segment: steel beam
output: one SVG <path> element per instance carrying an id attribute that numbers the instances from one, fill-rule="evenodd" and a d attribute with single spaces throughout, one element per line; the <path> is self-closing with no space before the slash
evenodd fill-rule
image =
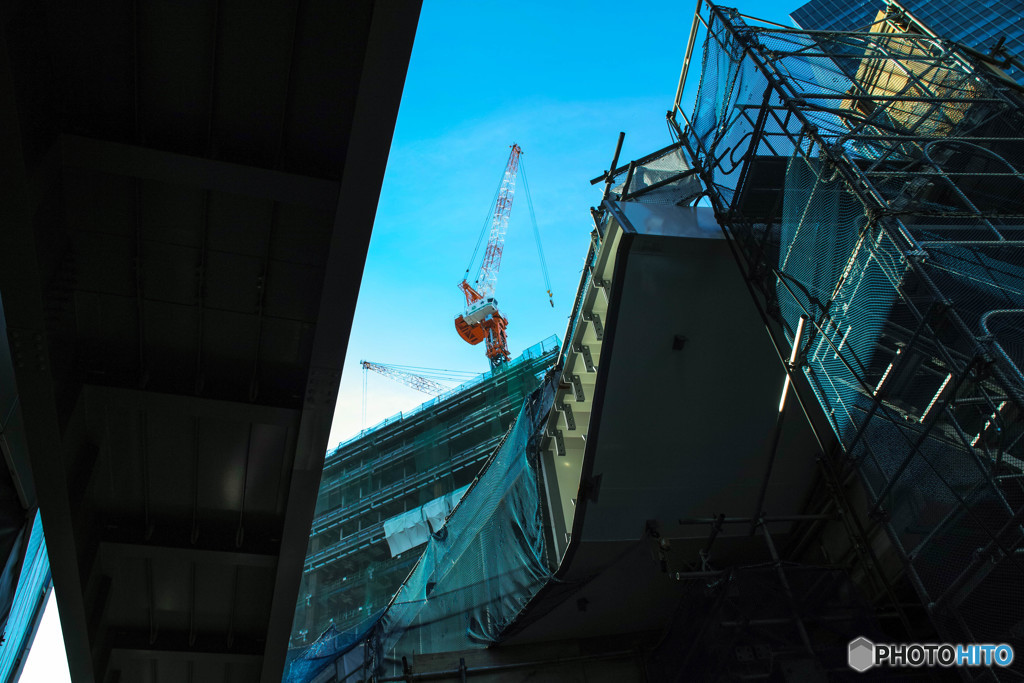
<path id="1" fill-rule="evenodd" d="M 64 134 L 58 139 L 60 163 L 65 167 L 78 168 L 134 178 L 187 186 L 327 210 L 336 209 L 341 184 L 335 181 L 174 153 L 149 148 L 74 135 Z"/>
<path id="2" fill-rule="evenodd" d="M 401 2 L 378 2 L 374 4 L 358 91 L 353 94 L 355 107 L 344 164 L 344 173 L 336 203 L 333 230 L 327 260 L 303 412 L 301 417 L 283 528 L 281 550 L 275 581 L 261 679 L 264 683 L 279 683 L 282 677 L 302 570 L 340 379 L 354 313 L 355 299 L 346 294 L 358 291 L 402 92 L 395 84 L 404 83 L 421 6 L 421 0 L 405 0 Z M 338 301 L 347 303 L 339 311 Z"/>
<path id="3" fill-rule="evenodd" d="M 118 561 L 126 559 L 149 559 L 157 561 L 183 560 L 202 565 L 222 565 L 273 568 L 277 562 L 277 555 L 264 553 L 221 551 L 192 547 L 183 547 L 142 543 L 128 543 L 103 540 L 100 544 L 100 551 L 103 561 Z"/>
<path id="4" fill-rule="evenodd" d="M 156 659 L 167 661 L 189 661 L 193 662 L 257 664 L 263 659 L 260 655 L 243 653 L 227 650 L 213 652 L 207 651 L 147 649 L 124 647 L 116 647 L 111 650 L 111 662 L 135 659 L 149 660 Z"/>
<path id="5" fill-rule="evenodd" d="M 186 395 L 160 393 L 141 390 L 95 385 L 84 385 L 82 393 L 92 401 L 102 402 L 117 408 L 208 419 L 297 428 L 301 412 L 295 409 L 190 396 Z"/>
<path id="6" fill-rule="evenodd" d="M 62 452 L 62 426 L 58 414 L 54 380 L 46 351 L 46 323 L 42 306 L 43 281 L 38 266 L 34 227 L 35 207 L 31 201 L 32 180 L 28 177 L 20 129 L 14 82 L 5 30 L 0 30 L 0 118 L 9 123 L 0 130 L 0 186 L 5 187 L 5 200 L 0 203 L 0 225 L 4 226 L 3 248 L 0 252 L 0 289 L 6 294 L 2 303 L 16 368 L 16 377 L 32 473 L 44 525 L 54 584 L 60 587 L 58 599 L 70 675 L 77 683 L 92 683 L 94 675 L 84 599 L 82 595 L 74 533 L 74 522 Z"/>

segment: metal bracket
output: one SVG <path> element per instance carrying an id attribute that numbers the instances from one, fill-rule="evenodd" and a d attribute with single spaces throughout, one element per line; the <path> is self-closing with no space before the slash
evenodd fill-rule
<path id="1" fill-rule="evenodd" d="M 585 396 L 580 376 L 574 373 L 571 377 L 571 381 L 575 402 L 585 402 Z"/>
<path id="2" fill-rule="evenodd" d="M 596 371 L 589 346 L 576 343 L 574 346 L 573 350 L 582 355 L 587 372 L 594 372 Z"/>
<path id="3" fill-rule="evenodd" d="M 906 251 L 903 255 L 906 259 L 913 260 L 918 262 L 922 262 L 926 260 L 929 256 L 928 252 L 924 249 L 916 249 L 914 250 Z"/>
<path id="4" fill-rule="evenodd" d="M 604 329 L 599 314 L 591 312 L 583 314 L 583 319 L 593 324 L 595 335 L 598 341 L 602 341 L 603 339 Z"/>
<path id="5" fill-rule="evenodd" d="M 562 430 L 553 429 L 548 429 L 547 434 L 554 442 L 556 456 L 566 456 L 566 451 L 563 434 Z"/>
<path id="6" fill-rule="evenodd" d="M 576 425 L 571 405 L 566 403 L 560 403 L 555 406 L 557 411 L 563 412 L 566 421 L 567 427 L 570 431 L 576 431 Z"/>

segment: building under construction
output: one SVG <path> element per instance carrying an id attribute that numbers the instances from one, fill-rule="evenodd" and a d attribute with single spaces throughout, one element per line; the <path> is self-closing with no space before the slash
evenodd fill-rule
<path id="1" fill-rule="evenodd" d="M 526 396 L 535 389 L 554 361 L 560 344 L 553 336 L 525 350 L 518 358 L 432 399 L 413 410 L 395 416 L 339 445 L 326 459 L 303 576 L 292 637 L 293 647 L 309 643 L 331 626 L 341 631 L 359 624 L 388 603 L 417 560 L 428 538 L 442 527 L 446 517 L 507 432 Z"/>
<path id="2" fill-rule="evenodd" d="M 615 158 L 603 175 L 604 191 L 570 322 L 554 368 L 522 405 L 516 422 L 425 550 L 387 608 L 349 633 L 326 633 L 291 664 L 289 681 L 536 680 L 842 680 L 871 665 L 850 648 L 859 637 L 878 643 L 1003 643 L 1024 648 L 1024 173 L 1024 100 L 1019 87 L 980 58 L 935 35 L 896 3 L 886 5 L 869 31 L 818 31 L 786 28 L 701 2 L 694 17 L 680 88 L 668 118 L 674 144 L 625 165 Z M 873 673 L 885 677 L 1016 679 L 1024 670 L 1020 661 L 966 669 L 907 668 Z M 682 103 L 689 64 L 701 60 L 701 76 L 692 111 Z"/>

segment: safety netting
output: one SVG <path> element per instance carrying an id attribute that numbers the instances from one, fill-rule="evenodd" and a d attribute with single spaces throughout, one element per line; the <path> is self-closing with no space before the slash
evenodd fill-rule
<path id="1" fill-rule="evenodd" d="M 296 652 L 310 645 L 330 626 L 342 632 L 357 627 L 389 602 L 413 568 L 431 533 L 438 531 L 464 491 L 492 455 L 516 417 L 526 396 L 536 389 L 559 351 L 560 342 L 554 335 L 530 347 L 511 362 L 345 442 L 327 456 L 315 512 L 293 624 L 291 646 Z"/>
<path id="2" fill-rule="evenodd" d="M 699 178 L 691 167 L 681 144 L 675 144 L 642 158 L 613 174 L 610 198 L 619 200 L 628 199 L 636 202 L 654 204 L 687 205 L 700 197 L 704 192 Z"/>
<path id="3" fill-rule="evenodd" d="M 380 623 L 376 636 L 379 668 L 399 670 L 402 656 L 414 653 L 455 651 L 491 645 L 552 574 L 546 559 L 537 457 L 541 430 L 553 403 L 555 383 L 551 377 L 527 399 L 506 439 L 448 519 L 441 533 L 433 535 L 417 566 L 399 590 Z"/>
<path id="4" fill-rule="evenodd" d="M 287 661 L 283 680 L 289 683 L 309 683 L 326 672 L 335 680 L 342 681 L 354 676 L 361 681 L 366 670 L 368 636 L 377 626 L 385 610 L 381 609 L 353 628 L 341 631 L 332 625 L 307 647 L 290 651 Z"/>
<path id="5" fill-rule="evenodd" d="M 335 678 L 399 675 L 402 671 L 402 658 L 418 653 L 453 651 L 487 646 L 497 641 L 504 630 L 552 575 L 545 553 L 544 529 L 537 458 L 542 427 L 551 409 L 556 381 L 552 374 L 525 400 L 514 423 L 442 526 L 431 534 L 417 563 L 385 610 L 371 616 L 358 627 L 339 634 L 332 626 L 311 645 L 293 652 L 285 678 L 288 683 L 307 683 L 332 666 Z"/>
<path id="6" fill-rule="evenodd" d="M 952 640 L 1024 642 L 1024 421 L 1024 99 L 942 39 L 908 33 L 908 27 L 887 18 L 874 33 L 804 31 L 747 25 L 734 10 L 712 6 L 708 11 L 700 87 L 685 141 L 768 314 L 778 323 L 842 448 L 842 466 L 858 473 L 869 494 L 871 516 L 886 528 L 912 582 L 941 632 Z"/>

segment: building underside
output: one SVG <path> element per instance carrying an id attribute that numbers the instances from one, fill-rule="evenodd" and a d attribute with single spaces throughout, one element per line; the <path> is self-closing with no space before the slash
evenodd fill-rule
<path id="1" fill-rule="evenodd" d="M 362 269 L 419 13 L 419 2 L 289 2 L 266 7 L 226 0 L 171 4 L 144 1 L 94 4 L 11 2 L 0 8 L 0 172 L 5 195 L 0 207 L 0 284 L 4 321 L 4 454 L 21 487 L 23 508 L 41 511 L 71 675 L 76 683 L 127 681 L 280 681 L 306 545 Z"/>

